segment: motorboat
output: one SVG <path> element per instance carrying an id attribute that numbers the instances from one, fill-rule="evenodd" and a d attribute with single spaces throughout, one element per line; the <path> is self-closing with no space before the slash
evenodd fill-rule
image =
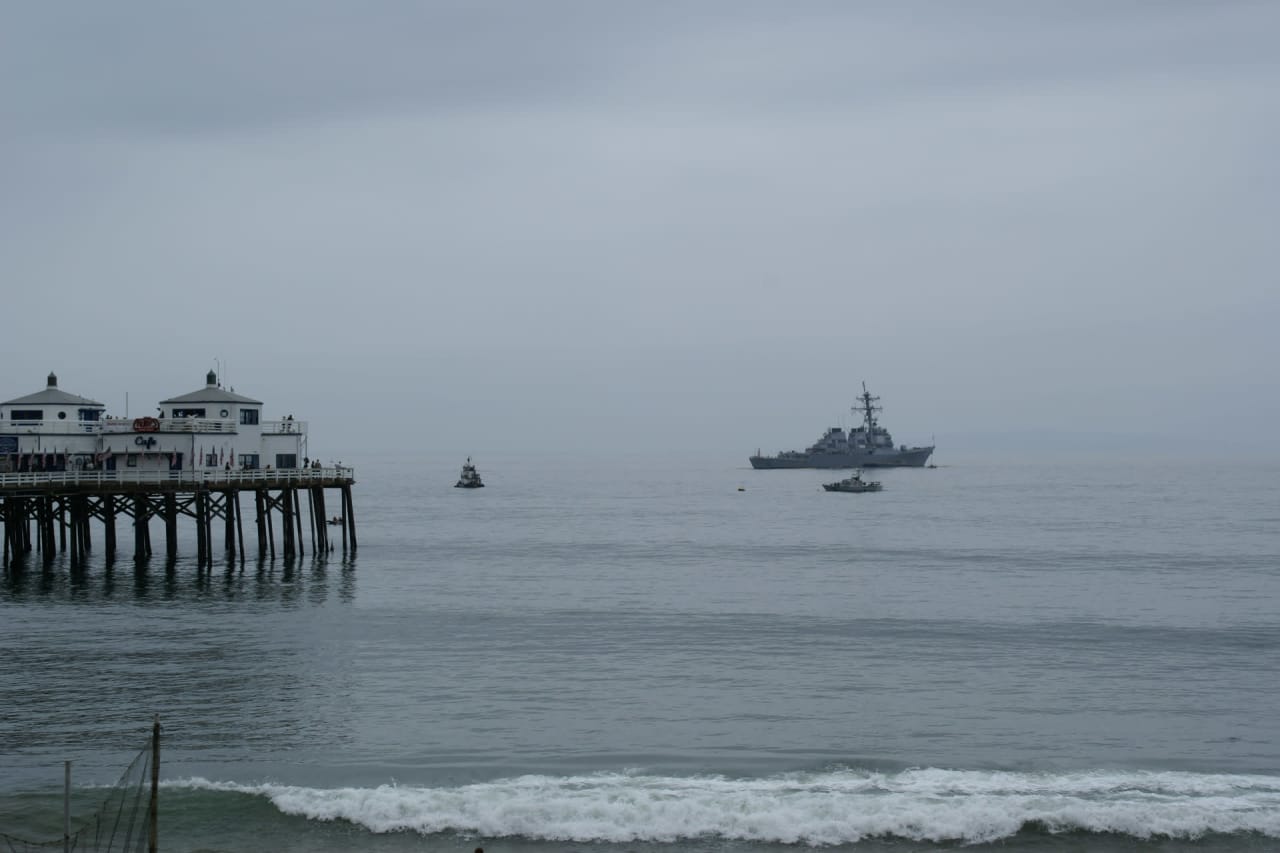
<path id="1" fill-rule="evenodd" d="M 472 489 L 485 487 L 470 457 L 467 457 L 466 463 L 463 465 L 460 478 L 455 485 L 456 488 L 467 488 Z"/>
<path id="2" fill-rule="evenodd" d="M 857 493 L 882 491 L 882 484 L 878 481 L 864 481 L 861 477 L 861 471 L 855 471 L 850 477 L 833 483 L 823 484 L 823 490 L 830 492 L 842 492 Z"/>

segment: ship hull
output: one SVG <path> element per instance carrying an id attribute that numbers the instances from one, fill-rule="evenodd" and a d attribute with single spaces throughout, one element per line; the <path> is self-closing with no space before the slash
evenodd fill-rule
<path id="1" fill-rule="evenodd" d="M 870 452 L 863 451 L 840 453 L 819 453 L 772 456 L 751 456 L 749 460 L 753 468 L 762 470 L 783 469 L 837 469 L 883 467 L 923 467 L 935 448 L 931 446 L 902 449 L 881 449 Z"/>

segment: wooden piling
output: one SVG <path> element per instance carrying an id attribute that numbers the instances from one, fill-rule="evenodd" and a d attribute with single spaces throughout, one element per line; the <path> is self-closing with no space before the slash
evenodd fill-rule
<path id="1" fill-rule="evenodd" d="M 205 530 L 205 565 L 210 567 L 214 566 L 214 507 L 212 507 L 212 494 L 207 491 L 203 493 L 205 498 L 205 511 L 201 518 L 200 524 Z"/>
<path id="2" fill-rule="evenodd" d="M 291 488 L 292 500 L 294 511 L 297 539 L 297 551 L 299 556 L 304 555 L 304 545 L 302 523 L 302 509 L 296 488 Z"/>
<path id="3" fill-rule="evenodd" d="M 276 552 L 274 532 L 274 525 L 272 521 L 271 515 L 273 507 L 269 492 L 264 492 L 264 512 L 266 523 L 267 538 L 270 556 L 273 561 L 276 556 Z"/>
<path id="4" fill-rule="evenodd" d="M 176 559 L 178 551 L 178 545 L 177 524 L 178 520 L 177 497 L 175 493 L 166 493 L 163 497 L 166 543 L 166 557 L 170 560 Z"/>
<path id="5" fill-rule="evenodd" d="M 74 501 L 70 508 L 70 524 L 71 528 L 70 547 L 70 563 L 72 567 L 78 566 L 83 558 L 79 533 L 78 517 Z M 67 522 L 66 517 L 68 507 L 62 506 L 58 514 L 60 518 L 63 549 L 65 551 L 66 542 Z"/>
<path id="6" fill-rule="evenodd" d="M 317 548 L 316 522 L 314 496 L 314 490 L 309 488 L 305 490 L 308 495 L 308 516 L 310 524 L 309 528 L 311 535 L 312 551 L 313 555 L 318 553 Z"/>
<path id="7" fill-rule="evenodd" d="M 259 489 L 254 492 L 255 498 L 256 518 L 259 560 L 266 557 L 268 544 L 266 520 L 266 509 L 263 491 Z"/>
<path id="8" fill-rule="evenodd" d="M 327 510 L 327 489 L 338 489 L 341 506 L 340 524 L 344 550 L 356 550 L 357 538 L 350 485 L 354 482 L 347 472 L 314 474 L 310 470 L 239 474 L 213 482 L 204 477 L 115 475 L 81 478 L 53 471 L 33 486 L 27 473 L 20 478 L 0 474 L 0 566 L 16 566 L 33 550 L 48 565 L 64 552 L 71 566 L 84 566 L 93 550 L 96 521 L 103 524 L 101 545 L 108 565 L 115 559 L 117 543 L 116 515 L 133 520 L 134 560 L 142 561 L 152 557 L 150 523 L 156 515 L 163 519 L 165 553 L 172 568 L 179 549 L 179 526 L 184 516 L 196 520 L 197 561 L 202 567 L 213 566 L 213 520 L 222 518 L 221 532 L 228 560 L 239 554 L 242 565 L 247 556 L 239 485 L 253 488 L 260 558 L 278 556 L 273 511 L 281 515 L 281 556 L 289 558 L 305 556 L 308 531 L 313 554 L 333 550 Z M 302 491 L 308 499 L 303 507 Z"/>
<path id="9" fill-rule="evenodd" d="M 109 494 L 104 497 L 103 513 L 104 529 L 104 547 L 106 560 L 110 563 L 115 558 L 116 542 L 115 519 L 116 512 L 114 495 Z"/>
<path id="10" fill-rule="evenodd" d="M 349 528 L 351 543 L 351 549 L 353 553 L 357 548 L 357 543 L 353 503 L 350 486 L 344 485 L 341 489 L 342 498 L 344 510 L 343 515 L 345 526 Z"/>
<path id="11" fill-rule="evenodd" d="M 321 550 L 325 552 L 329 551 L 328 517 L 326 512 L 323 487 L 312 487 L 313 501 L 317 522 L 317 529 Z"/>
<path id="12" fill-rule="evenodd" d="M 46 525 L 47 529 L 45 559 L 53 559 L 59 550 L 57 533 L 59 520 L 58 503 L 60 503 L 51 497 L 46 499 Z"/>
<path id="13" fill-rule="evenodd" d="M 294 557 L 297 553 L 294 531 L 295 527 L 292 494 L 288 488 L 282 488 L 279 497 L 282 515 L 282 533 L 283 557 Z"/>
<path id="14" fill-rule="evenodd" d="M 235 506 L 236 530 L 239 549 L 239 557 L 242 568 L 245 561 L 245 550 L 243 537 L 242 516 L 242 512 L 240 504 L 240 494 L 238 490 L 231 493 L 231 499 Z"/>
<path id="15" fill-rule="evenodd" d="M 149 518 L 146 497 L 140 494 L 134 495 L 133 506 L 134 534 L 134 561 L 140 561 L 145 559 L 147 555 L 147 525 Z"/>
<path id="16" fill-rule="evenodd" d="M 195 493 L 194 509 L 197 532 L 197 563 L 202 569 L 208 557 L 209 545 L 207 538 L 207 527 L 205 523 L 206 503 L 205 491 L 201 490 Z"/>
<path id="17" fill-rule="evenodd" d="M 83 509 L 82 514 L 84 545 L 84 550 L 87 552 L 92 550 L 92 538 L 91 529 L 92 511 L 90 499 L 84 496 L 80 497 Z"/>
<path id="18" fill-rule="evenodd" d="M 51 508 L 58 522 L 60 551 L 64 553 L 67 551 L 67 502 L 65 498 L 60 499 L 51 499 Z"/>
<path id="19" fill-rule="evenodd" d="M 224 490 L 222 497 L 224 528 L 224 546 L 228 559 L 234 559 L 236 554 L 235 521 L 235 508 L 231 498 L 232 492 Z"/>

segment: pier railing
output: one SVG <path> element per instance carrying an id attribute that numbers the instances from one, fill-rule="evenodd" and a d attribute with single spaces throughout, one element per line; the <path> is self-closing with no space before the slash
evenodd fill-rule
<path id="1" fill-rule="evenodd" d="M 200 418 L 162 418 L 155 421 L 158 427 L 150 432 L 169 433 L 215 433 L 234 434 L 238 431 L 236 422 L 231 420 Z M 100 421 L 101 427 L 98 431 L 106 434 L 133 433 L 138 431 L 135 425 L 137 419 L 121 419 L 111 418 Z"/>
<path id="2" fill-rule="evenodd" d="M 307 422 L 284 419 L 278 420 L 263 420 L 260 425 L 262 434 L 266 435 L 271 434 L 305 434 L 307 431 Z"/>
<path id="3" fill-rule="evenodd" d="M 23 420 L 11 420 L 5 423 L 4 432 L 10 435 L 20 434 L 25 435 L 37 434 L 46 435 L 71 435 L 94 434 L 102 431 L 102 421 L 61 420 L 33 421 Z"/>
<path id="4" fill-rule="evenodd" d="M 330 486 L 354 483 L 354 470 L 349 465 L 324 468 L 273 469 L 203 469 L 168 471 L 147 471 L 134 469 L 114 470 L 82 470 L 21 472 L 0 474 L 0 490 L 9 491 L 30 488 L 44 489 L 58 487 L 88 488 L 124 485 L 175 487 L 212 487 L 223 486 L 249 488 L 324 485 Z"/>
<path id="5" fill-rule="evenodd" d="M 95 421 L 63 420 L 26 421 L 22 420 L 11 421 L 4 427 L 7 434 L 73 435 L 94 434 L 106 435 L 138 432 L 136 423 L 137 419 L 108 418 Z M 188 417 L 155 419 L 155 428 L 148 431 L 154 433 L 238 434 L 242 425 L 232 420 Z M 258 425 L 263 435 L 307 434 L 308 422 L 285 419 L 261 421 Z"/>

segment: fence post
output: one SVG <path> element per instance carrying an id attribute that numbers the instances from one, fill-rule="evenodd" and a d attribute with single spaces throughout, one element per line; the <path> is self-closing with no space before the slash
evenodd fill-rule
<path id="1" fill-rule="evenodd" d="M 158 714 L 154 718 L 152 742 L 151 783 L 149 818 L 149 832 L 148 853 L 157 853 L 158 845 L 158 794 L 160 747 L 160 724 Z"/>
<path id="2" fill-rule="evenodd" d="M 71 760 L 64 761 L 64 853 L 70 853 L 71 849 L 70 822 L 71 773 Z"/>

